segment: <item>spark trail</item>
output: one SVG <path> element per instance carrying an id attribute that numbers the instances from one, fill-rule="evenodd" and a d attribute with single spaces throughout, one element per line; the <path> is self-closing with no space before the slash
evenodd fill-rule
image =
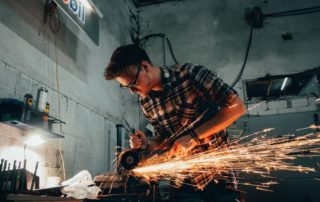
<path id="1" fill-rule="evenodd" d="M 302 172 L 306 173 L 315 171 L 315 168 L 308 167 L 300 165 L 294 165 L 291 161 L 299 157 L 310 157 L 320 156 L 320 133 L 313 133 L 301 136 L 297 136 L 290 135 L 273 138 L 267 137 L 266 133 L 274 129 L 268 128 L 250 135 L 243 137 L 236 141 L 231 142 L 228 146 L 224 146 L 217 148 L 210 148 L 206 151 L 168 160 L 165 155 L 154 156 L 140 163 L 138 167 L 132 171 L 134 175 L 142 176 L 149 180 L 169 179 L 175 181 L 177 186 L 180 186 L 186 178 L 191 179 L 191 184 L 199 189 L 203 189 L 210 181 L 219 179 L 230 180 L 227 174 L 231 171 L 257 174 L 264 177 L 271 179 L 271 171 L 289 171 Z M 245 182 L 242 184 L 252 186 L 256 186 L 258 190 L 269 191 L 269 186 L 278 183 L 273 181 L 256 185 Z"/>

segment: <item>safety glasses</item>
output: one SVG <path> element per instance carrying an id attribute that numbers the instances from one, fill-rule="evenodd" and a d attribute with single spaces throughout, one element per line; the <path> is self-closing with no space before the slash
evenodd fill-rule
<path id="1" fill-rule="evenodd" d="M 139 75 L 139 74 L 141 70 L 141 65 L 139 65 L 138 68 L 138 70 L 135 76 L 135 79 L 128 84 L 129 85 L 124 85 L 120 84 L 120 88 L 127 88 L 133 90 L 135 90 L 137 86 L 136 82 L 137 82 Z"/>

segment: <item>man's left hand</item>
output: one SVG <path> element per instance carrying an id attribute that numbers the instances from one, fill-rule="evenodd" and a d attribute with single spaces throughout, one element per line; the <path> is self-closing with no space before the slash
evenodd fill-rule
<path id="1" fill-rule="evenodd" d="M 176 140 L 171 148 L 169 152 L 169 155 L 172 157 L 182 157 L 187 155 L 189 151 L 190 151 L 198 144 L 190 135 L 186 135 L 186 136 L 181 137 Z"/>

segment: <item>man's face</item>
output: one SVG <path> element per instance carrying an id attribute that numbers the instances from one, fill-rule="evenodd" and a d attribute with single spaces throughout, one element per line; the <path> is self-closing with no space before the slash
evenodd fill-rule
<path id="1" fill-rule="evenodd" d="M 131 65 L 133 66 L 129 66 L 128 73 L 120 76 L 116 77 L 116 80 L 120 83 L 120 87 L 124 88 L 128 88 L 132 94 L 133 93 L 138 94 L 143 97 L 146 97 L 151 90 L 151 82 L 149 78 L 148 71 L 146 71 L 145 67 L 141 65 L 142 66 L 137 66 Z"/>

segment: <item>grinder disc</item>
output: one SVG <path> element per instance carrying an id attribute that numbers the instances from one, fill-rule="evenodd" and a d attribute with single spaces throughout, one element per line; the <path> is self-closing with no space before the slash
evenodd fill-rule
<path id="1" fill-rule="evenodd" d="M 129 150 L 125 152 L 121 155 L 121 164 L 125 169 L 130 170 L 134 169 L 139 163 L 140 161 L 140 157 L 139 152 L 133 150 Z"/>

